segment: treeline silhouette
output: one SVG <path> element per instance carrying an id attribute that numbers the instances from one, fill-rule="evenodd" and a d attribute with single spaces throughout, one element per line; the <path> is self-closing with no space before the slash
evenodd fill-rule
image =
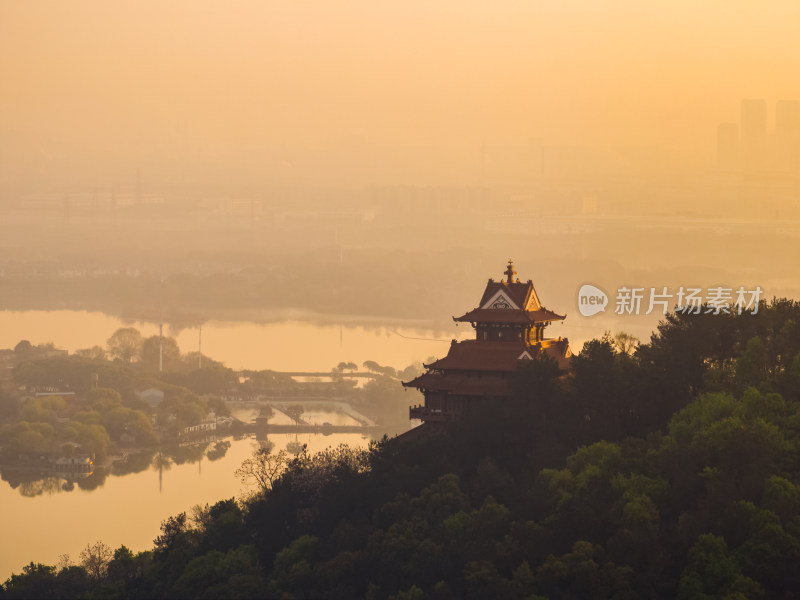
<path id="1" fill-rule="evenodd" d="M 456 426 L 404 443 L 387 439 L 364 451 L 342 447 L 313 456 L 302 453 L 246 501 L 227 500 L 166 519 L 152 550 L 134 553 L 123 546 L 113 552 L 88 545 L 80 565 L 47 566 L 33 563 L 4 583 L 0 597 L 156 598 L 160 597 L 373 598 L 797 598 L 800 594 L 800 388 L 800 302 L 779 300 L 760 306 L 757 315 L 669 315 L 648 343 L 636 346 L 608 337 L 587 343 L 567 374 L 550 362 L 533 362 L 516 374 L 513 398 L 503 403 L 486 401 Z"/>

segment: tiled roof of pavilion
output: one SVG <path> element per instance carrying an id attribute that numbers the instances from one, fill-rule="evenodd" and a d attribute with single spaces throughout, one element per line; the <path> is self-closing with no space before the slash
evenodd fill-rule
<path id="1" fill-rule="evenodd" d="M 436 370 L 447 369 L 479 371 L 510 372 L 516 370 L 518 358 L 530 348 L 524 341 L 514 342 L 467 340 L 460 342 L 453 342 L 446 356 L 424 366 L 427 368 Z"/>
<path id="2" fill-rule="evenodd" d="M 452 343 L 448 354 L 444 357 L 424 366 L 434 370 L 450 370 L 487 372 L 512 372 L 516 370 L 520 360 L 535 358 L 542 352 L 546 353 L 559 362 L 559 366 L 563 366 L 561 360 L 569 356 L 568 343 L 567 339 L 544 340 L 538 344 L 529 347 L 524 341 L 514 342 L 508 342 L 473 340 Z"/>
<path id="3" fill-rule="evenodd" d="M 459 322 L 482 323 L 490 323 L 531 324 L 564 320 L 565 316 L 543 308 L 533 311 L 529 311 L 506 309 L 494 309 L 476 308 L 459 317 L 453 317 L 453 320 Z"/>
<path id="4" fill-rule="evenodd" d="M 459 322 L 525 324 L 543 323 L 565 319 L 565 315 L 560 315 L 543 307 L 531 279 L 524 283 L 515 278 L 516 273 L 510 260 L 505 279 L 500 281 L 489 279 L 480 301 L 478 307 L 459 317 L 453 319 Z"/>
<path id="5" fill-rule="evenodd" d="M 528 346 L 523 342 L 492 342 L 473 340 L 453 343 L 447 356 L 426 366 L 429 371 L 408 382 L 403 382 L 404 386 L 433 391 L 447 391 L 454 394 L 465 395 L 509 395 L 509 381 L 508 374 L 515 371 L 526 361 L 537 358 L 541 354 L 545 354 L 553 358 L 561 369 L 567 369 L 571 353 L 566 339 L 543 340 L 537 346 Z"/>
<path id="6" fill-rule="evenodd" d="M 518 281 L 509 283 L 507 280 L 496 281 L 489 279 L 485 290 L 479 304 L 482 307 L 488 303 L 498 292 L 505 292 L 509 297 L 520 309 L 531 310 L 538 310 L 541 306 L 535 289 L 531 280 L 524 283 Z"/>
<path id="7" fill-rule="evenodd" d="M 413 387 L 428 391 L 446 391 L 452 394 L 467 396 L 510 396 L 510 379 L 503 375 L 474 375 L 458 372 L 450 372 L 448 373 L 425 373 L 411 381 L 403 384 L 408 387 Z"/>

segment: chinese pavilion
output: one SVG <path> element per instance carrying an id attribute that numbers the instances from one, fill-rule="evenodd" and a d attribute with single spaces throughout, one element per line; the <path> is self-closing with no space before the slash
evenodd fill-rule
<path id="1" fill-rule="evenodd" d="M 503 281 L 489 280 L 478 307 L 459 317 L 452 317 L 457 322 L 469 322 L 475 330 L 475 339 L 459 342 L 453 339 L 447 356 L 426 365 L 427 372 L 402 385 L 419 389 L 424 395 L 424 405 L 410 407 L 410 418 L 430 422 L 445 422 L 454 420 L 470 405 L 483 399 L 506 399 L 511 393 L 511 376 L 522 361 L 533 360 L 542 355 L 550 355 L 563 370 L 567 368 L 572 355 L 567 338 L 545 339 L 544 330 L 551 323 L 566 318 L 543 307 L 531 280 L 521 283 L 510 260 Z"/>

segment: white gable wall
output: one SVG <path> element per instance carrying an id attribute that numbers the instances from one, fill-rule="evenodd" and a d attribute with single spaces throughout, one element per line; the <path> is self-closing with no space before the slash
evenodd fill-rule
<path id="1" fill-rule="evenodd" d="M 496 292 L 488 301 L 480 307 L 484 309 L 499 308 L 503 308 L 519 310 L 521 308 L 514 302 L 513 302 L 507 293 L 501 289 Z M 504 304 L 508 306 L 497 306 Z"/>

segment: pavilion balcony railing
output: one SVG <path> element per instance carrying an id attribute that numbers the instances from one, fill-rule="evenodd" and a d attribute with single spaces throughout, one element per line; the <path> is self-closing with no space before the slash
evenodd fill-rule
<path id="1" fill-rule="evenodd" d="M 428 422 L 442 422 L 451 421 L 455 419 L 457 415 L 455 412 L 438 409 L 429 408 L 422 405 L 415 406 L 411 406 L 409 410 L 410 419 L 417 419 Z"/>

